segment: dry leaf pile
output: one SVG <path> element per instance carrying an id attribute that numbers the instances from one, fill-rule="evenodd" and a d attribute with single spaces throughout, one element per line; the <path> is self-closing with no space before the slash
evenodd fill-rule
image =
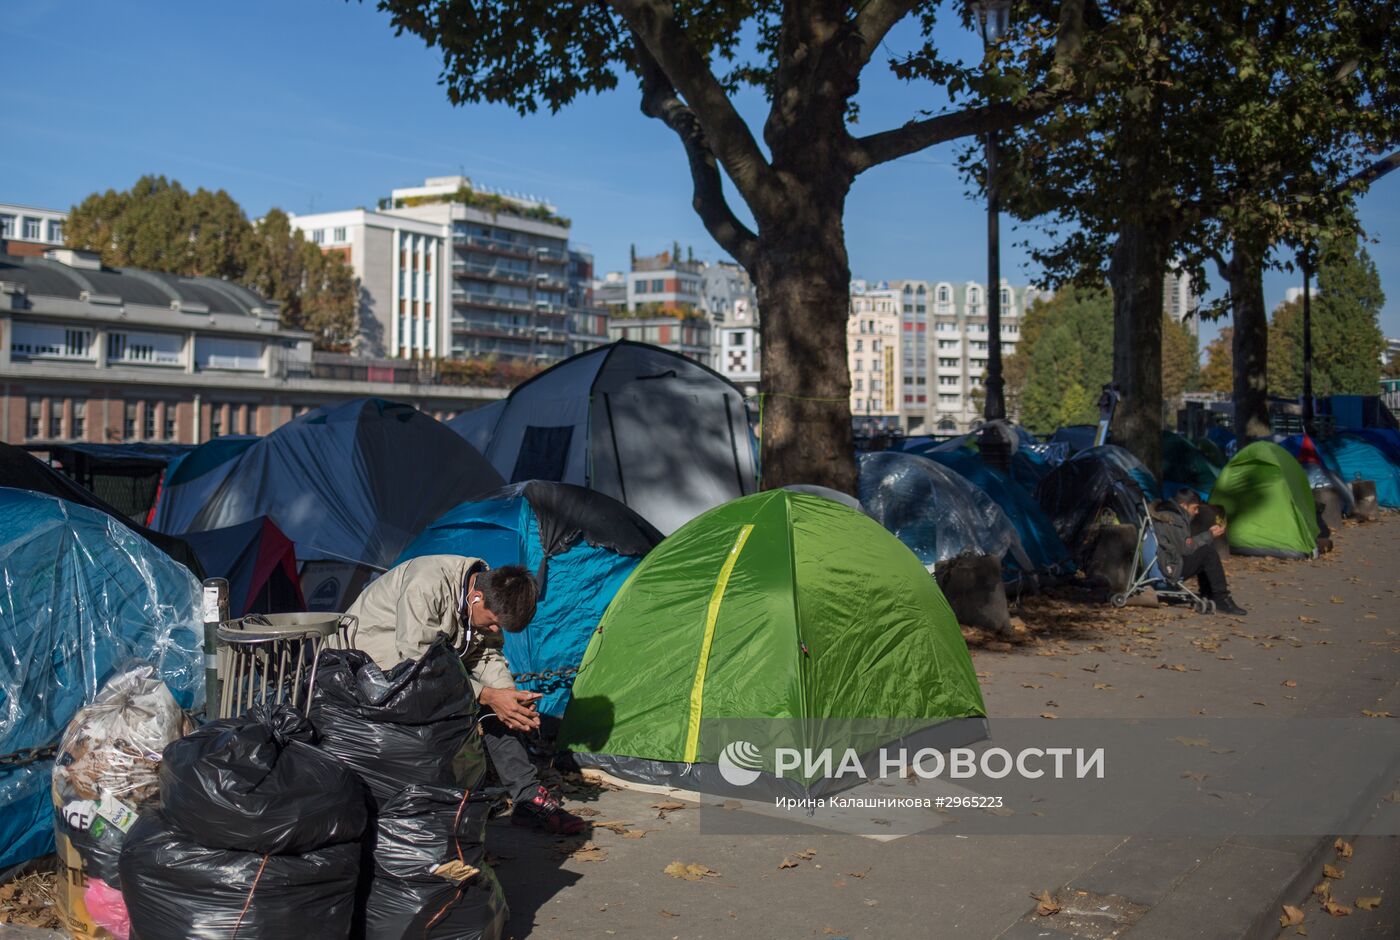
<path id="1" fill-rule="evenodd" d="M 37 872 L 27 874 L 0 886 L 0 925 L 6 924 L 45 929 L 59 929 L 61 925 L 56 906 L 58 872 Z"/>

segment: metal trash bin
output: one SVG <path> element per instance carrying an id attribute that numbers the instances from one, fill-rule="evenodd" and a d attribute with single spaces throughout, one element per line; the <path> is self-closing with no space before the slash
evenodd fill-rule
<path id="1" fill-rule="evenodd" d="M 257 704 L 274 707 L 284 703 L 301 708 L 309 701 L 321 652 L 329 645 L 352 649 L 358 619 L 351 615 L 321 612 L 306 613 L 256 614 L 220 623 L 216 632 L 218 643 L 218 672 L 221 684 L 218 718 L 241 716 Z"/>

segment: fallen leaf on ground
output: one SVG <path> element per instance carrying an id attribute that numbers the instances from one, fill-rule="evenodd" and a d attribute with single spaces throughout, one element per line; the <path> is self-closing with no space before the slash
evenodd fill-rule
<path id="1" fill-rule="evenodd" d="M 1304 615 L 1298 615 L 1298 621 L 1303 623 L 1314 624 L 1321 622 L 1315 618 Z"/>
<path id="2" fill-rule="evenodd" d="M 659 802 L 651 804 L 651 808 L 664 812 L 681 810 L 685 809 L 687 804 L 679 802 Z"/>
<path id="3" fill-rule="evenodd" d="M 1345 877 L 1344 871 L 1326 863 L 1323 867 L 1324 876 L 1329 879 L 1340 880 Z"/>
<path id="4" fill-rule="evenodd" d="M 1094 683 L 1092 687 L 1096 690 L 1111 690 L 1115 687 L 1108 683 Z"/>
<path id="5" fill-rule="evenodd" d="M 601 822 L 591 823 L 595 829 L 607 829 L 621 835 L 627 833 L 627 823 L 620 820 L 611 820 Z"/>
<path id="6" fill-rule="evenodd" d="M 1334 900 L 1329 899 L 1323 903 L 1323 909 L 1334 917 L 1340 917 L 1349 916 L 1352 912 L 1352 908 L 1346 906 L 1339 903 Z"/>
<path id="7" fill-rule="evenodd" d="M 1353 846 L 1349 843 L 1338 837 L 1334 844 L 1335 851 L 1340 858 L 1345 859 L 1353 858 L 1354 851 Z"/>
<path id="8" fill-rule="evenodd" d="M 1054 720 L 1058 718 L 1058 716 L 1052 713 L 1048 712 L 1044 712 L 1040 714 L 1040 718 Z"/>
<path id="9" fill-rule="evenodd" d="M 1203 773 L 1186 771 L 1182 773 L 1181 777 L 1184 779 L 1190 779 L 1196 782 L 1203 782 L 1207 775 Z"/>
<path id="10" fill-rule="evenodd" d="M 668 910 L 663 909 L 659 912 L 660 916 L 673 918 L 681 915 L 675 913 Z"/>
<path id="11" fill-rule="evenodd" d="M 572 852 L 563 852 L 570 860 L 583 862 L 605 860 L 608 852 L 590 841 L 585 842 Z"/>
<path id="12" fill-rule="evenodd" d="M 1365 709 L 1362 709 L 1361 712 L 1363 716 L 1370 718 L 1390 718 L 1394 716 L 1387 711 L 1377 711 Z"/>
<path id="13" fill-rule="evenodd" d="M 1396 803 L 1400 803 L 1400 790 L 1393 790 L 1384 797 L 1385 802 Z"/>
<path id="14" fill-rule="evenodd" d="M 1336 604 L 1345 604 L 1345 599 L 1340 596 L 1335 595 L 1330 598 L 1331 603 Z"/>
<path id="15" fill-rule="evenodd" d="M 1332 889 L 1331 881 L 1325 879 L 1314 887 L 1313 893 L 1325 899 L 1330 897 Z"/>
<path id="16" fill-rule="evenodd" d="M 576 815 L 584 817 L 595 817 L 601 815 L 601 811 L 591 807 L 571 807 L 569 811 Z"/>
<path id="17" fill-rule="evenodd" d="M 1179 672 L 1187 672 L 1187 667 L 1183 664 L 1161 664 L 1156 668 Z"/>
<path id="18" fill-rule="evenodd" d="M 1187 738 L 1182 736 L 1178 736 L 1172 739 L 1185 746 L 1206 748 L 1210 747 L 1208 739 L 1202 738 Z"/>
<path id="19" fill-rule="evenodd" d="M 1382 898 L 1378 896 L 1374 897 L 1358 897 L 1355 902 L 1355 906 L 1363 910 L 1370 911 L 1380 906 Z"/>
<path id="20" fill-rule="evenodd" d="M 685 863 L 677 860 L 664 867 L 663 872 L 675 878 L 690 881 L 699 881 L 707 877 L 719 878 L 720 873 L 703 865 L 694 863 Z"/>
<path id="21" fill-rule="evenodd" d="M 659 829 L 630 829 L 622 834 L 624 838 L 635 839 L 642 839 L 649 833 L 659 831 Z"/>
<path id="22" fill-rule="evenodd" d="M 795 868 L 799 866 L 800 862 L 789 856 L 785 856 L 779 864 L 778 866 L 778 870 Z"/>
<path id="23" fill-rule="evenodd" d="M 1297 682 L 1294 680 L 1288 679 L 1290 680 L 1284 680 L 1282 684 L 1284 687 L 1293 688 L 1297 688 Z"/>
<path id="24" fill-rule="evenodd" d="M 1041 689 L 1043 686 L 1039 684 L 1029 683 L 1023 683 L 1021 687 L 1029 689 Z"/>
<path id="25" fill-rule="evenodd" d="M 860 879 L 864 879 L 871 869 L 869 868 L 859 872 L 846 872 L 848 876 Z"/>
<path id="26" fill-rule="evenodd" d="M 1040 916 L 1050 916 L 1060 912 L 1061 906 L 1047 889 L 1037 894 L 1030 895 L 1039 902 L 1036 909 L 1036 913 Z"/>
<path id="27" fill-rule="evenodd" d="M 798 858 L 804 860 L 809 860 L 813 858 L 817 855 L 817 850 L 812 848 L 808 848 L 793 854 Z"/>
<path id="28" fill-rule="evenodd" d="M 1283 927 L 1295 926 L 1301 924 L 1304 920 L 1304 912 L 1299 908 L 1289 905 L 1283 905 L 1283 913 L 1280 917 L 1280 926 Z"/>

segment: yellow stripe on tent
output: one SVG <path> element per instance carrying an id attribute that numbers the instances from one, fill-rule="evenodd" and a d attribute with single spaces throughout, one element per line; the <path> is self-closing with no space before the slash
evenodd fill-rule
<path id="1" fill-rule="evenodd" d="M 708 605 L 705 627 L 694 683 L 691 692 L 686 742 L 683 760 L 687 763 L 694 763 L 697 756 L 704 686 L 715 627 L 723 597 L 733 569 L 749 535 L 754 527 L 752 523 L 743 526 L 721 569 Z"/>

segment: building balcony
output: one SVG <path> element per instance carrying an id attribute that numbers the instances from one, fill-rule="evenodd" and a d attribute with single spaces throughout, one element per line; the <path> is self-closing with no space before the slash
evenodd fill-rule
<path id="1" fill-rule="evenodd" d="M 536 279 L 530 272 L 514 270 L 507 268 L 461 259 L 454 259 L 453 264 L 454 274 L 466 274 L 473 277 L 510 283 L 527 284 L 531 283 Z"/>
<path id="2" fill-rule="evenodd" d="M 542 247 L 534 248 L 534 256 L 542 262 L 553 264 L 567 264 L 569 259 L 567 251 Z"/>
<path id="3" fill-rule="evenodd" d="M 458 306 L 465 305 L 479 306 L 514 311 L 531 311 L 535 309 L 534 303 L 528 300 L 521 300 L 476 292 L 453 289 L 453 303 Z"/>
<path id="4" fill-rule="evenodd" d="M 524 259 L 530 259 L 536 257 L 536 249 L 531 245 L 472 235 L 454 235 L 454 242 L 460 245 L 465 245 L 473 249 Z"/>

